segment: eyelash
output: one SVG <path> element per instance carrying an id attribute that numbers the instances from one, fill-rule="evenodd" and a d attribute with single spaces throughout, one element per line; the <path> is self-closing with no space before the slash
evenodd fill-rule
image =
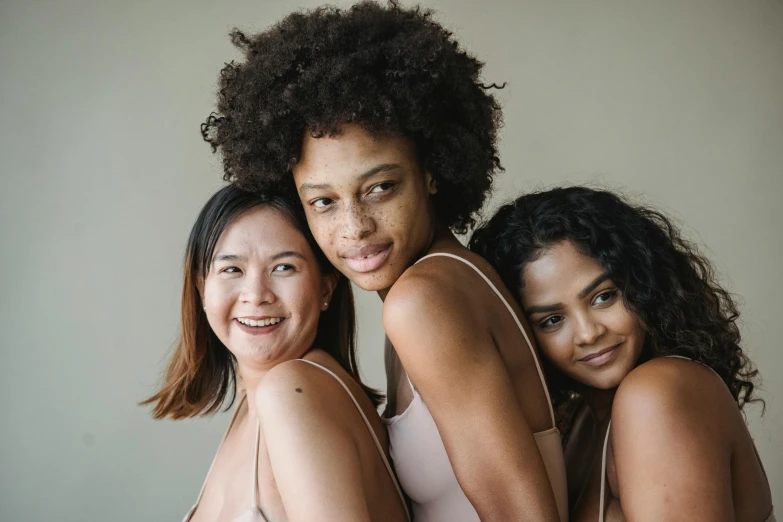
<path id="1" fill-rule="evenodd" d="M 368 192 L 368 195 L 375 194 L 384 194 L 392 190 L 395 185 L 395 182 L 382 182 L 372 186 Z M 324 210 L 334 201 L 330 198 L 318 198 L 310 201 L 310 206 L 318 210 Z M 387 189 L 376 192 L 375 189 L 388 185 Z M 321 206 L 318 205 L 318 202 L 329 202 L 325 203 Z"/>
<path id="2" fill-rule="evenodd" d="M 280 264 L 273 267 L 273 272 L 287 272 L 295 269 L 294 265 L 286 264 Z M 243 272 L 238 267 L 232 266 L 220 270 L 221 273 L 228 273 L 233 274 Z M 285 268 L 282 270 L 277 270 L 281 267 Z"/>
<path id="3" fill-rule="evenodd" d="M 612 301 L 617 295 L 618 291 L 616 288 L 612 290 L 608 290 L 601 292 L 595 296 L 593 300 L 593 304 L 597 304 L 603 305 Z M 545 330 L 550 329 L 556 326 L 562 322 L 562 315 L 552 315 L 547 317 L 539 323 L 539 328 Z M 606 300 L 599 303 L 596 303 L 596 300 L 602 296 L 606 296 Z M 551 320 L 556 318 L 560 318 L 560 320 L 552 324 L 548 324 Z"/>

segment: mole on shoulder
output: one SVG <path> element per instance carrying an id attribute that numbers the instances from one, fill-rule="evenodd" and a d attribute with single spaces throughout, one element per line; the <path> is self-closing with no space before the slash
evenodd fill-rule
<path id="1" fill-rule="evenodd" d="M 297 388 L 295 389 L 297 393 L 302 393 L 302 389 L 301 388 Z"/>

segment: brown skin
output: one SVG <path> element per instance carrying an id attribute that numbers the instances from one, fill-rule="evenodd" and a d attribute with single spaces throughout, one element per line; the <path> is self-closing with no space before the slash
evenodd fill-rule
<path id="1" fill-rule="evenodd" d="M 612 420 L 608 451 L 606 521 L 733 521 L 762 522 L 772 510 L 770 490 L 740 411 L 720 377 L 696 362 L 661 357 L 638 366 L 645 335 L 636 317 L 624 306 L 621 292 L 610 279 L 601 279 L 606 272 L 597 260 L 580 253 L 569 241 L 551 246 L 540 258 L 523 267 L 522 303 L 543 354 L 560 371 L 580 384 L 585 403 L 575 416 L 565 450 L 572 510 L 570 521 L 597 522 L 599 513 L 602 447 L 608 424 Z M 590 365 L 583 358 L 617 345 L 604 364 Z"/>
<path id="2" fill-rule="evenodd" d="M 315 257 L 304 236 L 276 211 L 266 206 L 247 211 L 226 228 L 216 246 L 214 260 L 201 289 L 211 329 L 236 357 L 242 400 L 238 415 L 219 453 L 192 521 L 230 522 L 247 511 L 253 504 L 251 483 L 257 426 L 261 426 L 258 469 L 260 506 L 269 521 L 335 521 L 406 520 L 404 508 L 359 412 L 339 382 L 322 370 L 293 359 L 304 358 L 319 363 L 339 375 L 353 393 L 384 449 L 389 441 L 372 403 L 360 387 L 327 352 L 312 347 L 320 314 L 328 305 L 337 278 L 321 274 Z M 263 335 L 248 333 L 237 323 L 237 318 L 268 316 L 285 318 L 274 332 Z"/>
<path id="3" fill-rule="evenodd" d="M 383 322 L 392 346 L 388 357 L 390 413 L 402 412 L 409 406 L 412 394 L 396 395 L 407 386 L 406 373 L 416 385 L 434 418 L 458 481 L 482 520 L 559 521 L 559 517 L 548 477 L 532 433 L 552 428 L 546 397 L 538 376 L 532 354 L 523 346 L 525 341 L 504 306 L 481 279 L 468 266 L 449 258 L 435 258 L 413 266 L 416 261 L 428 253 L 447 252 L 462 256 L 477 265 L 504 294 L 508 302 L 514 302 L 497 275 L 485 261 L 463 247 L 448 229 L 437 225 L 430 197 L 437 189 L 430 175 L 422 170 L 412 143 L 399 136 L 371 136 L 357 125 L 345 125 L 339 135 L 320 138 L 305 137 L 300 161 L 292 171 L 314 237 L 336 268 L 363 289 L 377 292 L 384 301 Z M 384 250 L 384 261 L 369 271 L 358 270 L 349 258 L 362 247 Z"/>

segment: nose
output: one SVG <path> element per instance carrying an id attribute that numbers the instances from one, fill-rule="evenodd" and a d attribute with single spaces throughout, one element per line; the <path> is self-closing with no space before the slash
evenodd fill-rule
<path id="1" fill-rule="evenodd" d="M 347 206 L 342 216 L 341 236 L 346 239 L 357 240 L 362 239 L 375 231 L 375 226 L 373 218 L 362 205 L 356 203 L 352 203 Z"/>
<path id="2" fill-rule="evenodd" d="M 276 296 L 267 277 L 263 274 L 259 272 L 249 273 L 243 278 L 243 283 L 240 295 L 241 302 L 255 306 L 259 306 L 263 304 L 270 304 L 276 302 Z"/>
<path id="3" fill-rule="evenodd" d="M 588 346 L 593 344 L 606 332 L 606 328 L 601 322 L 597 320 L 588 313 L 580 314 L 575 317 L 574 336 L 576 346 Z"/>

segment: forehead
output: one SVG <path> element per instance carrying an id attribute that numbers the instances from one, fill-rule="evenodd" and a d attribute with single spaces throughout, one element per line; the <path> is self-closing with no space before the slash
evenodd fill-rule
<path id="1" fill-rule="evenodd" d="M 602 274 L 606 271 L 596 259 L 582 254 L 570 241 L 563 241 L 550 247 L 536 260 L 527 264 L 523 269 L 522 274 L 523 285 L 522 296 L 527 305 L 534 303 L 551 303 L 562 302 L 575 296 Z"/>
<path id="2" fill-rule="evenodd" d="M 405 167 L 415 164 L 417 159 L 413 142 L 399 135 L 372 135 L 357 124 L 342 125 L 339 134 L 314 138 L 307 132 L 304 137 L 300 159 L 293 169 L 294 177 L 297 185 L 306 182 L 332 183 L 349 180 L 382 163 L 395 163 Z"/>
<path id="3" fill-rule="evenodd" d="M 283 251 L 294 250 L 308 256 L 309 250 L 309 245 L 300 231 L 296 229 L 280 211 L 265 205 L 246 211 L 228 225 L 221 235 L 215 247 L 215 254 L 222 253 L 237 253 L 241 251 L 258 251 L 273 254 Z"/>

